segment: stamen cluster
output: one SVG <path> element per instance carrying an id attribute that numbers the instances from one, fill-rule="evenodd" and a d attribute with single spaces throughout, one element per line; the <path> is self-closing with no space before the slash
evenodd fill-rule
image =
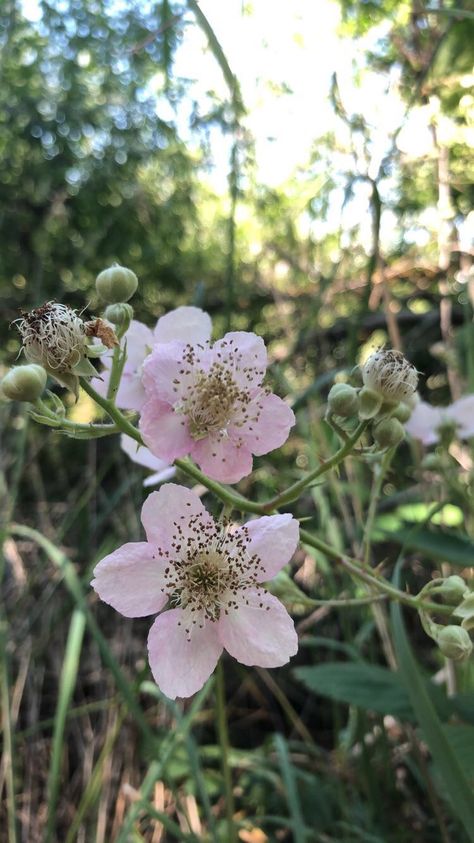
<path id="1" fill-rule="evenodd" d="M 245 527 L 233 534 L 225 524 L 203 519 L 198 514 L 187 521 L 185 533 L 179 521 L 174 522 L 175 531 L 171 543 L 171 550 L 164 553 L 164 557 L 169 561 L 164 571 L 165 585 L 162 590 L 169 595 L 171 606 L 185 609 L 186 636 L 190 639 L 191 629 L 197 624 L 201 629 L 205 621 L 218 621 L 222 612 L 227 615 L 230 611 L 238 608 L 237 596 L 242 602 L 242 592 L 256 586 L 258 573 L 261 569 L 261 562 L 257 554 L 249 554 L 248 547 L 250 539 Z"/>
<path id="2" fill-rule="evenodd" d="M 68 372 L 81 361 L 84 355 L 87 339 L 85 323 L 69 306 L 54 301 L 50 301 L 28 313 L 22 313 L 22 318 L 16 321 L 17 326 L 22 338 L 25 354 L 28 360 L 43 365 L 48 369 L 59 372 Z"/>
<path id="3" fill-rule="evenodd" d="M 382 349 L 371 355 L 362 368 L 362 375 L 365 386 L 382 395 L 384 399 L 396 402 L 405 401 L 414 395 L 418 381 L 418 373 L 414 366 L 406 359 L 402 353 L 396 350 L 386 350 Z"/>

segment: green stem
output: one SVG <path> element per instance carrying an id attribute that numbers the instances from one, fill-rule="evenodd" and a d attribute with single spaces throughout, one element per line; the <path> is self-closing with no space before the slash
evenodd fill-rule
<path id="1" fill-rule="evenodd" d="M 321 476 L 339 464 L 347 456 L 351 453 L 355 445 L 368 425 L 368 421 L 362 421 L 351 436 L 347 440 L 343 446 L 328 459 L 315 469 L 308 473 L 281 493 L 263 505 L 263 511 L 267 512 L 278 508 L 296 499 L 305 488 Z"/>
<path id="2" fill-rule="evenodd" d="M 105 411 L 113 420 L 121 431 L 132 437 L 136 441 L 140 444 L 143 444 L 141 436 L 137 429 L 121 412 L 115 405 L 112 400 L 103 397 L 92 387 L 86 378 L 81 378 L 80 381 L 83 389 L 98 405 L 102 407 Z"/>
<path id="3" fill-rule="evenodd" d="M 390 598 L 404 604 L 417 611 L 422 610 L 435 612 L 439 614 L 452 614 L 453 607 L 421 600 L 419 596 L 410 595 L 393 586 L 383 577 L 370 573 L 362 563 L 345 556 L 304 530 L 300 530 L 300 537 L 302 542 L 321 551 L 341 564 L 354 576 L 375 588 L 380 593 L 386 594 Z"/>
<path id="4" fill-rule="evenodd" d="M 229 763 L 229 743 L 227 719 L 225 695 L 224 672 L 221 658 L 218 663 L 215 676 L 216 680 L 215 688 L 216 692 L 217 722 L 218 734 L 221 751 L 222 770 L 224 782 L 224 790 L 225 806 L 228 830 L 227 834 L 227 838 L 228 843 L 237 843 L 238 839 L 234 822 L 235 807 L 233 793 L 231 771 Z"/>

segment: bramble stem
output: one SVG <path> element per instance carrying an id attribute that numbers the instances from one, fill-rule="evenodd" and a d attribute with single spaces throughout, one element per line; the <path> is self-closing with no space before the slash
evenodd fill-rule
<path id="1" fill-rule="evenodd" d="M 342 447 L 315 469 L 305 475 L 298 481 L 263 505 L 262 511 L 269 512 L 298 498 L 301 492 L 309 485 L 321 476 L 336 466 L 347 456 L 351 453 L 355 445 L 360 438 L 367 426 L 368 421 L 362 421 L 357 427 L 353 434 L 349 437 Z"/>
<path id="2" fill-rule="evenodd" d="M 227 839 L 230 843 L 237 843 L 237 835 L 234 820 L 235 806 L 232 785 L 231 769 L 229 763 L 229 743 L 225 693 L 224 672 L 222 663 L 222 659 L 220 659 L 216 668 L 215 679 L 218 736 L 221 750 L 221 758 L 224 787 L 225 808 L 228 828 Z"/>

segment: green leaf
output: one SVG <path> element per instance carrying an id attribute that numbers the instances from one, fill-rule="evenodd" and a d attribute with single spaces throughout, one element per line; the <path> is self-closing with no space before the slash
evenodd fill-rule
<path id="1" fill-rule="evenodd" d="M 400 669 L 400 675 L 404 683 L 420 726 L 455 813 L 464 826 L 470 840 L 474 842 L 474 794 L 470 787 L 461 763 L 451 743 L 448 739 L 430 698 L 411 649 L 404 625 L 401 608 L 398 603 L 392 603 L 391 613 L 395 647 Z M 399 564 L 395 571 L 395 585 L 399 586 Z"/>
<path id="2" fill-rule="evenodd" d="M 474 542 L 465 534 L 457 532 L 449 532 L 424 528 L 414 529 L 412 525 L 407 525 L 406 529 L 389 532 L 384 532 L 386 538 L 396 542 L 408 549 L 417 551 L 437 561 L 445 561 L 463 567 L 471 567 L 474 563 Z"/>
<path id="3" fill-rule="evenodd" d="M 332 662 L 317 666 L 296 668 L 293 673 L 308 689 L 333 700 L 383 714 L 391 714 L 402 719 L 413 720 L 414 714 L 408 695 L 397 674 L 384 667 L 362 663 Z"/>
<path id="4" fill-rule="evenodd" d="M 469 725 L 459 724 L 448 724 L 443 727 L 444 733 L 466 777 L 474 783 L 474 727 Z"/>

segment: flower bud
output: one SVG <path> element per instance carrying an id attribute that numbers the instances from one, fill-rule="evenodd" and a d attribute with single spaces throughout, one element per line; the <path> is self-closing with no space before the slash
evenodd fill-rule
<path id="1" fill-rule="evenodd" d="M 425 455 L 425 456 L 421 462 L 421 468 L 427 471 L 441 471 L 443 467 L 442 461 L 438 455 L 434 453 Z"/>
<path id="2" fill-rule="evenodd" d="M 409 420 L 412 414 L 412 410 L 407 404 L 403 402 L 399 402 L 392 414 L 392 418 L 396 418 L 397 420 L 404 424 Z"/>
<path id="3" fill-rule="evenodd" d="M 348 384 L 338 383 L 332 387 L 328 395 L 328 407 L 330 412 L 342 417 L 347 418 L 354 416 L 358 410 L 358 393 L 356 389 Z"/>
<path id="4" fill-rule="evenodd" d="M 418 381 L 418 375 L 415 367 L 409 363 L 401 352 L 394 350 L 379 350 L 370 356 L 362 368 L 363 381 L 365 385 L 382 396 L 383 400 L 394 401 L 404 401 L 415 393 Z"/>
<path id="5" fill-rule="evenodd" d="M 132 306 L 124 302 L 117 303 L 108 305 L 104 313 L 104 318 L 115 325 L 121 327 L 124 325 L 129 325 L 134 313 Z"/>
<path id="6" fill-rule="evenodd" d="M 96 289 L 101 299 L 109 304 L 113 304 L 121 302 L 127 302 L 133 295 L 136 291 L 138 286 L 138 281 L 137 277 L 133 271 L 127 268 L 117 265 L 115 265 L 103 271 L 96 277 Z"/>
<path id="7" fill-rule="evenodd" d="M 469 657 L 472 651 L 473 646 L 469 635 L 467 631 L 461 627 L 454 625 L 449 625 L 442 628 L 438 634 L 437 639 L 437 643 L 444 656 L 453 660 L 460 661 Z"/>
<path id="8" fill-rule="evenodd" d="M 396 418 L 387 418 L 382 420 L 373 428 L 373 436 L 378 445 L 382 448 L 388 448 L 395 447 L 405 438 L 405 432 L 401 423 Z"/>
<path id="9" fill-rule="evenodd" d="M 461 603 L 469 591 L 465 581 L 459 575 L 452 575 L 445 578 L 438 590 L 438 594 L 442 595 L 444 602 L 450 605 L 456 606 Z"/>
<path id="10" fill-rule="evenodd" d="M 364 386 L 360 391 L 358 396 L 359 400 L 359 417 L 363 420 L 367 420 L 372 418 L 377 415 L 382 404 L 382 397 L 376 392 Z"/>
<path id="11" fill-rule="evenodd" d="M 47 377 L 47 373 L 41 366 L 34 364 L 14 366 L 2 380 L 1 385 L 2 392 L 4 396 L 12 400 L 31 402 L 35 402 L 41 395 L 46 385 Z"/>

